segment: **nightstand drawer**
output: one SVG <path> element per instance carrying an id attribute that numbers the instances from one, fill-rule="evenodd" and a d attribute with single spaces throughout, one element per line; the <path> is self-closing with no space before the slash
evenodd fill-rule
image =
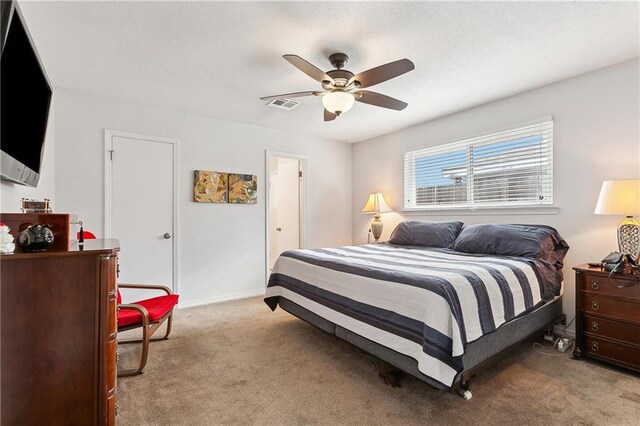
<path id="1" fill-rule="evenodd" d="M 584 335 L 584 344 L 583 351 L 589 355 L 597 358 L 601 358 L 604 360 L 622 364 L 635 369 L 640 369 L 640 347 L 636 347 L 612 342 L 605 339 L 597 338 L 586 335 Z"/>
<path id="2" fill-rule="evenodd" d="M 640 325 L 633 325 L 584 315 L 583 331 L 593 337 L 604 337 L 624 342 L 635 344 L 640 346 Z"/>
<path id="3" fill-rule="evenodd" d="M 612 277 L 610 281 L 607 276 L 600 276 L 585 274 L 583 279 L 582 286 L 583 290 L 600 294 L 609 295 L 628 298 L 635 299 L 640 301 L 640 282 L 633 286 L 621 288 L 616 286 L 628 286 L 634 282 L 632 280 Z"/>
<path id="4" fill-rule="evenodd" d="M 616 299 L 592 293 L 583 293 L 582 302 L 582 310 L 584 313 L 602 315 L 610 318 L 619 319 L 640 324 L 640 303 L 633 301 L 621 299 Z"/>

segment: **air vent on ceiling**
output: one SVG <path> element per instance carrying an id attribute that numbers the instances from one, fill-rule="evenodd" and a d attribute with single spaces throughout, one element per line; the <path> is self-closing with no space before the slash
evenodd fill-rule
<path id="1" fill-rule="evenodd" d="M 301 103 L 301 102 L 289 99 L 283 98 L 279 99 L 275 99 L 267 103 L 267 105 L 273 107 L 286 110 L 290 110 L 294 108 Z"/>

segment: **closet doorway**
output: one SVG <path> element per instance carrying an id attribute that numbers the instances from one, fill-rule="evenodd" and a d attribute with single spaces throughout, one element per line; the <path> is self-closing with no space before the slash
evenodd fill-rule
<path id="1" fill-rule="evenodd" d="M 267 182 L 266 195 L 266 276 L 267 280 L 279 255 L 285 251 L 305 247 L 304 229 L 305 225 L 305 169 L 306 157 L 292 154 L 273 152 L 268 151 L 266 157 Z"/>

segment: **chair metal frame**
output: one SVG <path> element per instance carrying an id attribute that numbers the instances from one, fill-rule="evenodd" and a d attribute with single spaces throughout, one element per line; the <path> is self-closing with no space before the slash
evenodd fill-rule
<path id="1" fill-rule="evenodd" d="M 135 329 L 142 328 L 142 339 L 128 340 L 120 341 L 118 338 L 118 344 L 125 344 L 142 343 L 142 352 L 138 368 L 119 370 L 117 374 L 118 377 L 124 377 L 142 374 L 143 370 L 147 363 L 149 348 L 149 343 L 158 341 L 167 340 L 172 328 L 173 312 L 173 308 L 163 316 L 155 321 L 150 321 L 147 309 L 143 306 L 138 304 L 119 304 L 117 309 L 132 310 L 137 311 L 140 315 L 142 319 L 141 323 L 120 327 L 117 328 L 118 333 Z M 124 284 L 118 284 L 118 288 L 124 288 L 144 290 L 158 290 L 166 292 L 168 296 L 174 293 L 168 287 L 160 285 Z M 152 339 L 153 334 L 161 327 L 166 319 L 167 325 L 165 335 L 161 338 Z"/>

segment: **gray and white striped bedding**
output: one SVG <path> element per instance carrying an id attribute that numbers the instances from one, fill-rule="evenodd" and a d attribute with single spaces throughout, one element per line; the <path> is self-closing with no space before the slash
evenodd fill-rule
<path id="1" fill-rule="evenodd" d="M 340 326 L 416 360 L 420 371 L 448 388 L 463 369 L 461 359 L 467 344 L 496 329 L 502 324 L 534 309 L 543 302 L 543 294 L 559 295 L 560 283 L 548 283 L 539 269 L 546 267 L 534 259 L 463 254 L 451 250 L 420 247 L 400 247 L 385 244 L 333 248 L 294 250 L 283 253 L 277 261 L 271 274 L 264 300 L 274 311 L 279 297 L 283 297 Z"/>

